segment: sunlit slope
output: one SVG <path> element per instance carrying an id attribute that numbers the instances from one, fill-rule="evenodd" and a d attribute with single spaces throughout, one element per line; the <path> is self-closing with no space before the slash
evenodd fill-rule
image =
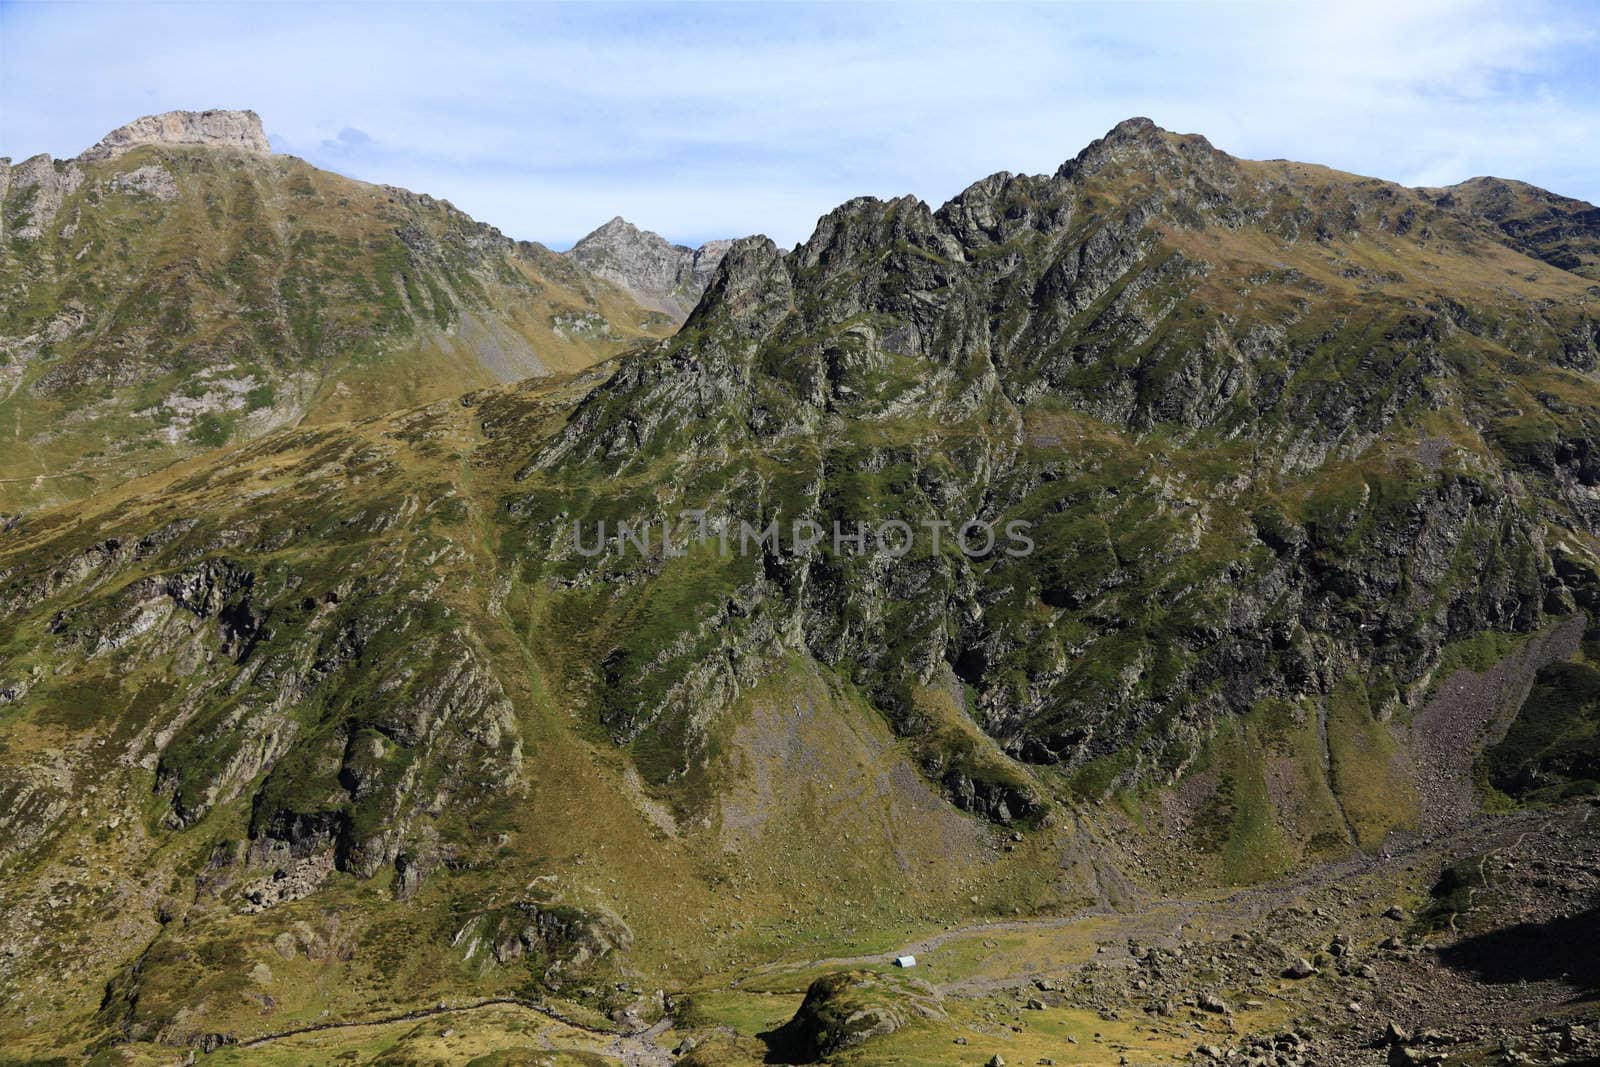
<path id="1" fill-rule="evenodd" d="M 541 246 L 513 241 L 433 197 L 349 180 L 291 158 L 213 145 L 141 145 L 111 158 L 55 161 L 40 156 L 9 169 L 0 248 L 0 511 L 17 511 L 76 497 L 186 455 L 302 420 L 372 414 L 526 376 L 581 369 L 641 338 L 670 332 L 672 322 Z"/>

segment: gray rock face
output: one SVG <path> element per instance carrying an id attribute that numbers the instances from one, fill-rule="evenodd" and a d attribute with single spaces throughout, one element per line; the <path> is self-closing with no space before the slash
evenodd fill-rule
<path id="1" fill-rule="evenodd" d="M 1600 528 L 1592 431 L 1576 428 L 1502 454 L 1495 475 L 1458 475 L 1420 451 L 1406 503 L 1374 508 L 1366 480 L 1351 478 L 1349 504 L 1291 523 L 1258 502 L 1247 503 L 1215 559 L 1241 559 L 1233 545 L 1258 541 L 1254 563 L 1218 569 L 1185 589 L 1196 605 L 1168 650 L 1182 687 L 1154 696 L 1133 679 L 1157 677 L 1141 666 L 1090 678 L 1097 657 L 1024 619 L 1039 605 L 1078 620 L 1104 649 L 1167 610 L 1133 588 L 1169 582 L 1173 560 L 1198 560 L 1223 527 L 1212 491 L 1152 487 L 1145 501 L 1168 531 L 1124 554 L 1099 548 L 1106 516 L 1057 431 L 1038 432 L 1048 411 L 1067 410 L 1133 438 L 1162 428 L 1189 446 L 1212 435 L 1262 440 L 1277 470 L 1347 472 L 1349 463 L 1423 407 L 1453 373 L 1449 355 L 1488 320 L 1441 291 L 1432 319 L 1357 270 L 1336 280 L 1410 356 L 1313 380 L 1304 369 L 1356 325 L 1300 273 L 1282 275 L 1285 313 L 1222 320 L 1205 290 L 1232 269 L 1199 243 L 1249 228 L 1287 258 L 1408 225 L 1452 234 L 1461 263 L 1471 262 L 1495 231 L 1430 207 L 1415 193 L 1364 178 L 1312 185 L 1294 167 L 1233 161 L 1196 136 L 1172 135 L 1134 119 L 1087 148 L 1052 177 L 992 176 L 936 210 L 914 198 L 853 200 L 821 219 L 813 236 L 785 257 L 766 239 L 737 241 L 679 337 L 628 357 L 520 472 L 530 495 L 509 505 L 512 517 L 561 514 L 577 480 L 619 476 L 670 456 L 730 456 L 720 475 L 730 514 L 763 522 L 778 514 L 815 513 L 852 527 L 862 514 L 891 514 L 911 525 L 930 515 L 979 515 L 1008 499 L 1053 530 L 1081 520 L 1094 534 L 1026 561 L 986 563 L 933 553 L 914 564 L 774 550 L 738 596 L 761 613 L 721 614 L 713 600 L 694 624 L 737 630 L 738 662 L 749 662 L 766 632 L 870 680 L 884 707 L 914 709 L 918 690 L 953 674 L 977 690 L 978 719 L 1006 754 L 1024 763 L 1085 765 L 1123 747 L 1166 701 L 1205 692 L 1206 711 L 1173 726 L 1174 745 L 1198 750 L 1208 729 L 1263 696 L 1331 691 L 1343 665 L 1380 657 L 1397 682 L 1391 704 L 1411 703 L 1427 686 L 1427 660 L 1456 636 L 1485 629 L 1540 630 L 1591 592 L 1543 581 L 1578 566 L 1554 560 L 1508 484 L 1544 484 L 1578 528 Z M 624 742 L 658 721 L 692 721 L 711 691 L 701 662 L 660 666 L 681 647 L 719 647 L 688 625 L 680 642 L 641 636 L 641 652 L 611 662 L 604 722 Z M 920 767 L 958 806 L 1006 825 L 1035 807 L 1024 779 L 961 751 L 928 749 Z M 1538 326 L 1547 359 L 1592 368 L 1594 328 L 1577 302 Z M 949 463 L 934 469 L 891 428 L 969 425 L 940 446 Z M 770 458 L 794 477 L 752 493 L 749 454 Z M 682 506 L 705 508 L 716 481 L 697 469 Z M 1453 579 L 1449 561 L 1469 553 L 1482 567 L 1468 582 Z M 1506 567 L 1523 550 L 1551 560 L 1538 571 Z M 995 608 L 1021 588 L 1028 608 L 1005 617 Z M 1265 285 L 1289 258 L 1249 269 Z M 1484 529 L 1507 530 L 1504 542 L 1472 548 Z M 995 684 L 1011 662 L 1017 686 Z M 1142 539 L 1150 523 L 1126 513 Z M 640 509 L 634 526 L 663 516 Z M 1083 567 L 1088 542 L 1101 562 Z"/>
<path id="2" fill-rule="evenodd" d="M 696 249 L 671 243 L 656 233 L 642 230 L 618 216 L 580 240 L 566 255 L 595 275 L 621 286 L 642 306 L 668 314 L 681 321 L 687 317 L 709 285 L 717 267 L 733 242 L 728 240 L 710 241 Z"/>
<path id="3" fill-rule="evenodd" d="M 794 1017 L 780 1030 L 780 1039 L 803 1058 L 798 1062 L 815 1062 L 900 1030 L 917 1019 L 941 1019 L 947 1017 L 941 996 L 933 987 L 917 979 L 882 976 L 864 971 L 847 971 L 826 975 L 813 981 Z M 997 1056 L 989 1062 L 1003 1061 Z"/>
<path id="4" fill-rule="evenodd" d="M 175 111 L 140 118 L 110 133 L 98 143 L 80 155 L 79 161 L 92 162 L 114 158 L 136 148 L 150 144 L 223 146 L 258 154 L 270 154 L 271 149 L 258 115 L 252 110 L 212 110 L 201 111 Z"/>
<path id="5" fill-rule="evenodd" d="M 178 185 L 170 172 L 164 166 L 152 165 L 142 167 L 114 177 L 109 184 L 112 189 L 130 195 L 147 196 L 157 200 L 168 201 L 178 198 L 179 192 Z"/>
<path id="6" fill-rule="evenodd" d="M 45 153 L 27 159 L 8 170 L 5 193 L 12 198 L 12 216 L 15 227 L 9 235 L 19 240 L 32 241 L 39 239 L 59 212 L 62 201 L 76 191 L 82 183 L 83 173 L 74 160 L 58 163 Z"/>

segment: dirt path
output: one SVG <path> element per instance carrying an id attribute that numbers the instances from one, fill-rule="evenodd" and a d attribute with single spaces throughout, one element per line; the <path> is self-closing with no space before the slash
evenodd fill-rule
<path id="1" fill-rule="evenodd" d="M 602 1053 L 618 1059 L 627 1067 L 669 1067 L 673 1058 L 669 1052 L 655 1042 L 672 1024 L 671 1016 L 665 1017 L 650 1027 L 633 1031 L 615 1031 L 588 1025 L 558 1010 L 537 1002 L 508 997 L 482 998 L 465 1004 L 436 1006 L 367 1019 L 320 1023 L 259 1036 L 225 1047 L 229 1049 L 254 1048 L 309 1034 L 382 1026 L 448 1015 L 467 1014 L 498 1007 L 516 1008 L 542 1016 L 567 1028 L 607 1042 Z"/>
<path id="2" fill-rule="evenodd" d="M 1346 883 L 1383 869 L 1402 869 L 1424 857 L 1482 853 L 1486 856 L 1517 847 L 1527 836 L 1548 829 L 1557 819 L 1531 811 L 1512 816 L 1483 817 L 1446 835 L 1416 839 L 1374 854 L 1360 854 L 1313 868 L 1285 880 L 1212 897 L 1173 897 L 1153 899 L 1133 911 L 1120 912 L 1100 905 L 1066 915 L 966 923 L 910 942 L 890 952 L 775 962 L 755 967 L 728 984 L 736 990 L 757 979 L 881 964 L 900 954 L 927 956 L 956 940 L 1059 930 L 1090 919 L 1109 920 L 1108 928 L 1095 939 L 1109 949 L 1091 956 L 1097 966 L 1132 966 L 1134 962 L 1121 943 L 1131 936 L 1145 942 L 1178 941 L 1187 929 L 1202 924 L 1216 928 L 1210 933 L 1259 926 L 1268 914 L 1306 894 Z M 500 1007 L 524 1009 L 605 1044 L 597 1051 L 629 1067 L 668 1067 L 674 1059 L 656 1040 L 674 1024 L 669 1015 L 644 1030 L 618 1031 L 589 1025 L 545 1003 L 504 997 L 409 1011 L 377 1018 L 316 1024 L 240 1041 L 234 1048 L 258 1047 L 305 1034 L 378 1026 Z M 974 977 L 940 985 L 941 993 L 971 996 L 1029 983 L 1030 975 L 1021 973 L 998 978 Z"/>
<path id="3" fill-rule="evenodd" d="M 799 961 L 780 961 L 755 967 L 729 984 L 734 989 L 761 978 L 882 964 L 900 955 L 928 956 L 954 940 L 1058 930 L 1092 919 L 1109 920 L 1109 928 L 1097 938 L 1108 950 L 1093 957 L 1098 966 L 1134 965 L 1122 944 L 1130 936 L 1147 942 L 1180 940 L 1186 930 L 1200 923 L 1231 929 L 1258 927 L 1268 914 L 1307 893 L 1359 878 L 1385 868 L 1403 868 L 1428 854 L 1507 849 L 1543 824 L 1531 812 L 1517 816 L 1482 817 L 1441 836 L 1419 838 L 1393 845 L 1373 854 L 1360 854 L 1314 867 L 1284 880 L 1212 897 L 1171 897 L 1151 899 L 1130 912 L 1099 905 L 1066 915 L 1026 919 L 979 921 L 956 926 L 886 952 Z M 997 979 L 975 978 L 942 985 L 941 993 L 967 994 L 1026 984 L 1026 974 Z"/>

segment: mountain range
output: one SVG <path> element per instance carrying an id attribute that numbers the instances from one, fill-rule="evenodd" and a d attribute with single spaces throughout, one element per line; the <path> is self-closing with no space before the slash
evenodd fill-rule
<path id="1" fill-rule="evenodd" d="M 23 1062 L 742 1063 L 1585 1063 L 1600 1055 L 1596 832 L 1600 705 L 1600 209 L 1509 180 L 1419 190 L 1304 163 L 1242 160 L 1140 118 L 1123 122 L 1048 175 L 991 174 L 936 208 L 912 197 L 847 201 L 790 252 L 759 236 L 687 249 L 613 219 L 565 254 L 508 239 L 434 198 L 351 181 L 271 153 L 252 112 L 202 112 L 140 119 L 77 158 L 2 167 L 0 431 L 9 422 L 0 576 L 0 1054 Z"/>

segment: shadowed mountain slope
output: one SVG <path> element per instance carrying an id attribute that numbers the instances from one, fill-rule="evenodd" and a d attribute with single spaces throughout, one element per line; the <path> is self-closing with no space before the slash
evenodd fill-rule
<path id="1" fill-rule="evenodd" d="M 584 559 L 556 537 L 540 544 L 537 565 L 567 588 L 592 588 L 597 695 L 618 738 L 658 737 L 689 767 L 707 708 L 738 683 L 725 664 L 802 650 L 862 683 L 908 735 L 928 741 L 927 768 L 976 811 L 1016 813 L 1033 805 L 1012 761 L 1053 768 L 1082 796 L 1193 772 L 1216 737 L 1259 748 L 1238 730 L 1254 716 L 1280 747 L 1330 745 L 1376 762 L 1332 781 L 1307 783 L 1328 835 L 1372 843 L 1412 818 L 1411 771 L 1393 759 L 1395 726 L 1424 696 L 1449 644 L 1487 630 L 1527 634 L 1593 603 L 1596 499 L 1588 471 L 1595 433 L 1596 294 L 1590 280 L 1522 255 L 1479 215 L 1441 207 L 1427 194 L 1302 164 L 1248 162 L 1133 119 L 1047 177 L 991 176 L 936 211 L 913 199 L 851 201 L 822 220 L 814 237 L 785 258 L 764 238 L 735 243 L 706 298 L 674 340 L 630 357 L 520 473 L 531 539 L 560 515 L 658 524 L 688 507 L 757 526 L 802 515 L 831 523 L 1031 523 L 1034 553 L 970 552 L 923 537 L 904 555 L 832 545 L 734 562 L 708 575 L 695 560 Z M 952 728 L 926 694 L 949 690 L 1003 757 L 948 742 Z M 630 607 L 675 573 L 701 575 L 673 624 Z M 1309 842 L 1300 836 L 1259 842 L 1281 866 Z M 1213 831 L 1228 838 L 1240 800 L 1219 797 Z"/>

